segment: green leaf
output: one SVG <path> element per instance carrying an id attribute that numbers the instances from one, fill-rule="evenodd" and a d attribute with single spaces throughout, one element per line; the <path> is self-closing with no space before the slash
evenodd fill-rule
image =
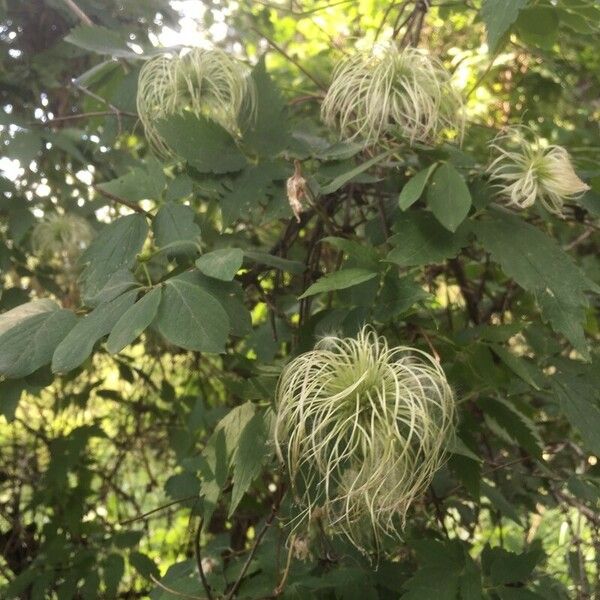
<path id="1" fill-rule="evenodd" d="M 453 234 L 439 224 L 432 214 L 424 211 L 412 211 L 399 217 L 395 224 L 394 229 L 398 233 L 390 238 L 389 242 L 396 247 L 389 252 L 386 260 L 403 267 L 410 266 L 418 266 L 442 262 L 457 255 L 463 246 L 467 245 L 468 239 L 466 226 L 460 228 Z"/>
<path id="2" fill-rule="evenodd" d="M 171 148 L 182 158 L 201 173 L 226 173 L 240 170 L 245 166 L 247 161 L 228 132 L 217 123 L 201 116 L 196 116 L 190 113 L 183 115 L 177 115 L 157 122 L 157 130 Z"/>
<path id="3" fill-rule="evenodd" d="M 94 307 L 103 303 L 109 302 L 127 291 L 135 287 L 140 287 L 139 283 L 135 278 L 129 269 L 121 269 L 113 274 L 99 292 L 95 295 L 87 300 L 87 305 Z"/>
<path id="4" fill-rule="evenodd" d="M 162 292 L 162 288 L 154 288 L 129 308 L 123 314 L 112 329 L 106 344 L 107 350 L 113 354 L 120 352 L 126 346 L 132 343 L 152 322 L 157 314 Z"/>
<path id="5" fill-rule="evenodd" d="M 129 558 L 130 563 L 141 576 L 148 579 L 152 576 L 157 579 L 160 578 L 160 572 L 154 561 L 145 554 L 135 551 L 130 553 Z"/>
<path id="6" fill-rule="evenodd" d="M 244 295 L 241 283 L 232 281 L 227 282 L 213 278 L 207 276 L 198 271 L 191 271 L 179 277 L 195 285 L 199 286 L 205 291 L 212 295 L 221 305 L 229 317 L 229 322 L 231 326 L 231 334 L 237 336 L 244 336 L 252 331 L 252 326 L 250 313 L 244 304 Z"/>
<path id="7" fill-rule="evenodd" d="M 84 49 L 103 55 L 108 55 L 119 58 L 124 58 L 136 60 L 140 60 L 140 55 L 127 47 L 125 38 L 114 30 L 99 26 L 83 25 L 79 25 L 71 30 L 69 34 L 64 38 L 65 41 Z"/>
<path id="8" fill-rule="evenodd" d="M 220 201 L 223 221 L 225 225 L 229 225 L 239 219 L 248 220 L 259 223 L 265 213 L 269 198 L 269 194 L 274 193 L 275 181 L 281 181 L 291 174 L 291 167 L 281 161 L 271 161 L 248 166 L 231 180 L 232 189 L 223 195 Z M 289 206 L 284 199 L 284 193 L 282 188 L 277 201 L 285 202 L 284 206 Z"/>
<path id="9" fill-rule="evenodd" d="M 600 398 L 597 387 L 581 378 L 561 375 L 553 380 L 553 388 L 562 410 L 569 422 L 579 433 L 586 447 L 600 457 Z"/>
<path id="10" fill-rule="evenodd" d="M 481 16 L 486 26 L 487 32 L 488 46 L 491 53 L 496 52 L 503 37 L 510 27 L 516 20 L 521 9 L 527 6 L 529 0 L 484 0 L 481 10 Z"/>
<path id="11" fill-rule="evenodd" d="M 486 417 L 491 417 L 502 429 L 505 435 L 528 451 L 531 455 L 541 459 L 542 455 L 543 443 L 535 425 L 531 420 L 507 400 L 499 398 L 495 399 L 489 398 L 479 398 L 478 403 L 482 409 Z"/>
<path id="12" fill-rule="evenodd" d="M 231 281 L 242 265 L 244 256 L 243 251 L 237 248 L 227 248 L 213 251 L 203 255 L 195 261 L 196 267 L 206 275 L 218 279 L 225 281 Z"/>
<path id="13" fill-rule="evenodd" d="M 270 253 L 260 251 L 248 250 L 244 250 L 244 256 L 254 262 L 268 266 L 279 270 L 296 274 L 301 274 L 306 270 L 306 266 L 302 262 L 286 259 Z"/>
<path id="14" fill-rule="evenodd" d="M 243 143 L 262 156 L 275 156 L 289 145 L 291 137 L 285 111 L 285 104 L 277 87 L 266 70 L 265 65 L 265 59 L 263 54 L 254 68 L 251 75 L 256 87 L 256 102 L 257 106 L 255 118 L 250 120 L 252 125 L 243 133 Z"/>
<path id="15" fill-rule="evenodd" d="M 215 297 L 198 286 L 179 277 L 167 279 L 163 292 L 155 324 L 160 333 L 170 342 L 185 349 L 198 351 L 219 353 L 224 351 L 230 327 L 229 317 L 221 304 Z"/>
<path id="16" fill-rule="evenodd" d="M 403 600 L 428 600 L 434 598 L 438 600 L 456 600 L 461 589 L 461 578 L 466 568 L 466 560 L 465 553 L 460 542 L 456 541 L 450 542 L 442 542 L 434 540 L 422 540 L 414 544 L 419 561 L 419 567 L 416 573 L 403 585 L 407 592 L 401 596 Z"/>
<path id="17" fill-rule="evenodd" d="M 544 322 L 548 322 L 557 333 L 564 335 L 567 339 L 580 354 L 584 360 L 589 361 L 591 356 L 583 327 L 585 320 L 586 312 L 585 307 L 573 305 L 563 299 L 559 299 L 547 292 L 541 291 L 535 294 Z"/>
<path id="18" fill-rule="evenodd" d="M 113 553 L 108 555 L 102 563 L 103 577 L 104 583 L 106 587 L 106 597 L 117 598 L 118 587 L 124 574 L 125 566 L 123 556 Z"/>
<path id="19" fill-rule="evenodd" d="M 536 46 L 547 49 L 551 49 L 556 40 L 559 28 L 560 19 L 559 18 L 560 13 L 556 7 L 544 6 L 528 8 L 520 11 L 516 24 L 516 28 L 519 35 L 523 41 L 530 45 Z"/>
<path id="20" fill-rule="evenodd" d="M 544 557 L 544 552 L 538 548 L 534 548 L 530 550 L 519 554 L 508 551 L 501 547 L 496 547 L 492 548 L 486 546 L 482 554 L 482 560 L 485 567 L 490 574 L 493 585 L 499 585 L 525 583 L 532 573 L 535 567 Z"/>
<path id="21" fill-rule="evenodd" d="M 132 290 L 107 303 L 101 304 L 78 322 L 58 346 L 55 351 L 52 360 L 52 371 L 61 373 L 70 371 L 81 365 L 90 355 L 96 342 L 111 331 L 120 318 L 134 302 L 139 291 Z"/>
<path id="22" fill-rule="evenodd" d="M 539 391 L 541 389 L 535 380 L 533 374 L 533 367 L 523 359 L 511 353 L 501 346 L 495 345 L 490 345 L 493 351 L 509 369 L 529 385 L 533 388 Z"/>
<path id="23" fill-rule="evenodd" d="M 338 176 L 327 185 L 321 188 L 320 193 L 324 195 L 330 194 L 335 192 L 358 175 L 364 172 L 371 167 L 390 155 L 390 152 L 385 152 L 375 157 L 374 157 L 358 166 Z"/>
<path id="24" fill-rule="evenodd" d="M 86 265 L 81 277 L 81 281 L 83 288 L 83 301 L 92 305 L 91 301 L 104 287 L 115 273 L 124 269 L 131 269 L 135 262 L 136 256 L 142 248 L 148 232 L 148 226 L 144 217 L 138 214 L 133 214 L 118 219 L 104 228 L 94 240 L 80 259 L 81 264 Z"/>
<path id="25" fill-rule="evenodd" d="M 496 262 L 500 264 L 505 273 L 516 281 L 522 287 L 538 296 L 548 294 L 552 299 L 542 298 L 542 304 L 545 318 L 549 319 L 553 328 L 559 332 L 572 329 L 572 324 L 566 323 L 567 315 L 563 314 L 564 307 L 584 307 L 589 304 L 584 291 L 600 289 L 585 276 L 554 240 L 518 217 L 494 211 L 493 219 L 480 221 L 473 224 L 473 230 L 484 247 Z"/>
<path id="26" fill-rule="evenodd" d="M 6 379 L 0 383 L 0 415 L 3 415 L 8 423 L 12 422 L 14 419 L 22 393 L 26 387 L 22 380 Z"/>
<path id="27" fill-rule="evenodd" d="M 450 231 L 455 232 L 458 227 L 464 220 L 468 214 L 472 204 L 471 195 L 462 175 L 449 163 L 445 163 L 436 169 L 428 186 L 427 197 L 428 205 L 439 222 Z"/>
<path id="28" fill-rule="evenodd" d="M 360 242 L 339 237 L 331 236 L 320 239 L 321 242 L 326 242 L 343 251 L 348 257 L 351 266 L 355 266 L 375 271 L 381 269 L 381 265 L 378 252 L 374 247 Z"/>
<path id="29" fill-rule="evenodd" d="M 403 187 L 399 196 L 399 207 L 404 211 L 414 204 L 421 196 L 426 185 L 432 173 L 439 164 L 435 163 L 420 171 L 411 178 Z"/>
<path id="30" fill-rule="evenodd" d="M 261 471 L 262 467 L 269 455 L 269 428 L 266 413 L 258 412 L 250 419 L 241 432 L 233 465 L 233 487 L 229 512 L 230 517 L 235 511 L 242 498 Z"/>
<path id="31" fill-rule="evenodd" d="M 156 160 L 152 160 L 149 164 L 142 167 L 135 168 L 128 173 L 118 178 L 104 183 L 98 184 L 98 188 L 110 194 L 135 202 L 145 199 L 159 199 L 164 189 L 166 182 L 161 165 Z"/>
<path id="32" fill-rule="evenodd" d="M 155 237 L 156 245 L 160 248 L 164 248 L 171 247 L 170 254 L 187 254 L 191 252 L 197 255 L 201 237 L 201 232 L 199 227 L 194 221 L 195 213 L 189 206 L 168 202 L 161 207 L 153 221 L 152 226 Z"/>
<path id="33" fill-rule="evenodd" d="M 377 273 L 364 269 L 354 268 L 340 270 L 332 273 L 326 274 L 308 288 L 299 298 L 300 299 L 320 293 L 344 289 L 360 284 L 376 277 Z"/>
<path id="34" fill-rule="evenodd" d="M 498 489 L 482 481 L 481 484 L 481 491 L 491 502 L 502 515 L 509 518 L 517 524 L 522 527 L 521 517 L 516 509 L 504 496 Z"/>
<path id="35" fill-rule="evenodd" d="M 60 308 L 56 303 L 50 300 L 45 299 L 26 303 L 0 315 L 0 375 L 12 378 L 23 377 L 32 373 L 41 367 L 49 363 L 56 348 L 74 326 L 77 320 L 73 312 Z"/>
<path id="36" fill-rule="evenodd" d="M 377 300 L 373 307 L 373 315 L 378 321 L 385 322 L 392 320 L 398 315 L 407 311 L 418 302 L 428 297 L 428 295 L 419 284 L 415 283 L 410 276 L 400 278 L 395 269 L 386 274 Z"/>

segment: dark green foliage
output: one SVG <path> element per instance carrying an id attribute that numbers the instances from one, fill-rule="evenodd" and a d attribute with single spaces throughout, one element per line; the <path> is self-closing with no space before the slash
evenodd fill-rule
<path id="1" fill-rule="evenodd" d="M 164 0 L 5 1 L 0 7 L 0 120 L 3 157 L 0 165 L 0 598 L 9 600 L 258 598 L 312 600 L 591 600 L 599 594 L 600 418 L 598 230 L 600 179 L 597 157 L 600 9 L 593 0 L 445 2 L 209 2 L 193 4 L 204 37 L 245 62 L 257 96 L 254 114 L 245 106 L 230 133 L 209 116 L 185 111 L 155 124 L 174 153 L 160 159 L 151 153 L 136 112 L 137 77 L 142 63 L 163 51 L 155 42 L 166 26 L 178 30 L 180 15 Z M 299 508 L 272 439 L 277 380 L 285 363 L 330 334 L 353 335 L 367 322 L 393 345 L 413 346 L 438 358 L 457 399 L 457 437 L 449 442 L 448 459 L 425 494 L 410 508 L 404 528 L 365 556 L 328 530 L 326 515 L 315 514 L 309 526 L 293 529 Z M 335 62 L 358 46 L 393 36 L 402 44 L 417 45 L 445 62 L 468 101 L 465 141 L 412 146 L 394 137 L 368 148 L 325 129 L 318 114 Z M 522 212 L 507 206 L 487 172 L 490 140 L 506 124 L 524 124 L 548 142 L 568 148 L 578 175 L 592 188 L 584 196 L 567 201 L 562 219 L 548 213 L 537 204 Z M 44 219 L 68 214 L 86 221 L 94 237 L 73 259 L 58 249 L 49 260 L 35 253 L 34 227 Z M 297 218 L 285 185 L 294 174 L 301 180 Z"/>

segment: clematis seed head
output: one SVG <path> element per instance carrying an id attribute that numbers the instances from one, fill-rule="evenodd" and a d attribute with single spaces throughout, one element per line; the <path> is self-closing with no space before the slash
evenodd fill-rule
<path id="1" fill-rule="evenodd" d="M 34 254 L 41 260 L 47 262 L 54 260 L 58 260 L 69 265 L 73 265 L 76 259 L 90 243 L 94 236 L 94 231 L 85 219 L 71 214 L 52 214 L 36 225 L 33 230 L 31 240 Z"/>
<path id="2" fill-rule="evenodd" d="M 387 341 L 369 328 L 364 328 L 356 338 L 327 337 L 316 345 L 315 349 L 298 356 L 285 367 L 278 382 L 274 439 L 279 457 L 287 466 L 294 494 L 300 510 L 296 526 L 301 526 L 319 516 L 332 532 L 343 534 L 357 547 L 364 550 L 377 549 L 382 535 L 398 535 L 405 523 L 407 512 L 416 499 L 422 495 L 445 460 L 448 443 L 453 438 L 455 426 L 455 403 L 452 391 L 438 362 L 429 354 L 411 347 L 389 347 Z"/>
<path id="3" fill-rule="evenodd" d="M 547 210 L 560 216 L 563 212 L 564 202 L 575 199 L 590 189 L 577 175 L 572 164 L 570 156 L 566 149 L 557 145 L 545 145 L 526 127 L 511 127 L 496 137 L 489 146 L 495 156 L 487 169 L 491 180 L 497 187 L 499 195 L 506 199 L 509 205 L 515 206 L 520 209 L 526 209 L 538 202 Z"/>
<path id="4" fill-rule="evenodd" d="M 393 45 L 377 47 L 372 52 L 360 52 L 342 60 L 335 68 L 330 86 L 322 105 L 321 114 L 323 120 L 330 128 L 339 130 L 342 136 L 348 140 L 362 141 L 365 146 L 376 144 L 385 136 L 398 136 L 406 139 L 412 144 L 419 142 L 430 144 L 439 142 L 448 132 L 454 132 L 462 139 L 464 124 L 462 98 L 452 85 L 449 73 L 439 61 L 414 48 L 399 49 Z"/>
<path id="5" fill-rule="evenodd" d="M 184 55 L 173 57 L 166 55 L 160 55 L 146 62 L 140 72 L 138 81 L 137 110 L 148 140 L 155 152 L 161 156 L 167 157 L 171 155 L 171 150 L 157 130 L 156 121 L 188 110 L 198 116 L 204 116 L 217 122 L 231 134 L 236 136 L 239 132 L 240 120 L 253 117 L 255 113 L 256 95 L 254 82 L 248 75 L 246 67 L 239 61 L 219 49 L 208 50 L 199 48 L 194 48 Z"/>

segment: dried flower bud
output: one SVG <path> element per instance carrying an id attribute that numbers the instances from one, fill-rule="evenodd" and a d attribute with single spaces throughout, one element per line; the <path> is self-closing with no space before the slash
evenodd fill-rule
<path id="1" fill-rule="evenodd" d="M 295 215 L 297 222 L 300 222 L 300 216 L 303 208 L 302 201 L 306 196 L 307 192 L 307 183 L 301 173 L 301 165 L 299 161 L 295 159 L 294 163 L 295 169 L 294 173 L 287 181 L 287 194 L 289 203 L 293 213 Z"/>

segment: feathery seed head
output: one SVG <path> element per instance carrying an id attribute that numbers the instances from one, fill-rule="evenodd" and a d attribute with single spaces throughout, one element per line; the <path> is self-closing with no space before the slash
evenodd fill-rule
<path id="1" fill-rule="evenodd" d="M 443 371 L 433 357 L 419 350 L 408 347 L 389 348 L 386 340 L 367 327 L 354 338 L 340 338 L 329 336 L 317 344 L 314 350 L 298 356 L 285 367 L 278 382 L 275 442 L 280 459 L 287 464 L 295 495 L 302 511 L 298 519 L 298 526 L 318 513 L 323 516 L 332 531 L 345 534 L 356 547 L 365 549 L 374 538 L 376 548 L 382 534 L 397 534 L 412 503 L 422 494 L 445 459 L 447 444 L 454 434 L 454 398 Z"/>
<path id="2" fill-rule="evenodd" d="M 573 167 L 569 154 L 565 148 L 555 145 L 544 146 L 533 134 L 530 130 L 524 127 L 512 127 L 497 136 L 490 145 L 495 157 L 487 169 L 492 181 L 495 181 L 500 195 L 508 199 L 508 204 L 523 209 L 530 207 L 538 200 L 548 211 L 561 216 L 565 201 L 577 198 L 590 188 L 577 175 Z"/>
<path id="3" fill-rule="evenodd" d="M 78 256 L 89 244 L 93 238 L 95 232 L 85 219 L 72 214 L 52 214 L 36 225 L 33 230 L 31 240 L 34 253 L 42 260 L 47 261 L 57 257 L 62 261 L 72 264 Z"/>
<path id="4" fill-rule="evenodd" d="M 447 131 L 455 131 L 461 139 L 464 127 L 462 98 L 452 85 L 449 74 L 440 62 L 426 55 L 421 51 L 410 47 L 400 50 L 391 44 L 384 47 L 377 47 L 370 53 L 361 52 L 341 61 L 334 70 L 332 82 L 322 105 L 321 114 L 324 122 L 331 128 L 338 129 L 343 136 L 350 140 L 362 140 L 366 146 L 374 144 L 387 135 L 397 135 L 408 139 L 411 144 L 417 142 L 434 143 L 440 140 Z"/>
<path id="5" fill-rule="evenodd" d="M 207 50 L 199 48 L 194 48 L 182 56 L 172 57 L 161 55 L 145 63 L 140 72 L 138 83 L 137 110 L 151 145 L 159 155 L 169 156 L 171 151 L 156 129 L 156 120 L 189 110 L 198 116 L 202 115 L 217 122 L 234 136 L 239 132 L 239 120 L 245 118 L 253 118 L 255 113 L 256 97 L 255 87 L 243 64 L 220 49 Z"/>

